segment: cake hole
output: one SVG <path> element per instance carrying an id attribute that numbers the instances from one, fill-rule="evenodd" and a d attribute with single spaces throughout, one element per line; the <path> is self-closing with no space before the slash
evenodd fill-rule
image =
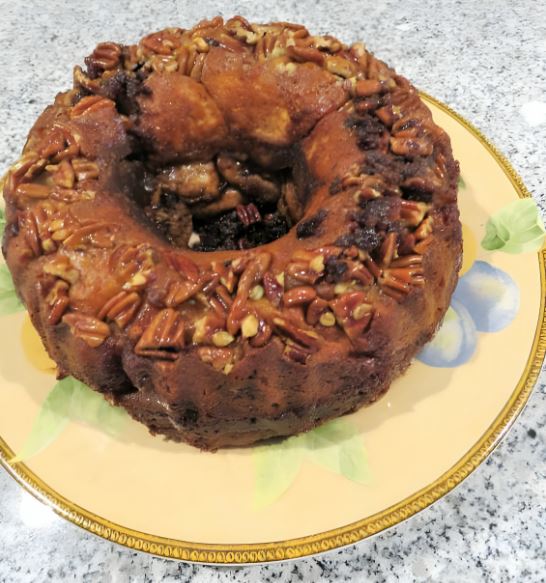
<path id="1" fill-rule="evenodd" d="M 200 251 L 234 250 L 254 248 L 276 240 L 286 234 L 302 216 L 302 206 L 298 197 L 290 168 L 271 170 L 256 164 L 246 154 L 221 152 L 208 162 L 190 162 L 147 171 L 144 186 L 146 194 L 143 206 L 146 214 L 173 246 Z"/>

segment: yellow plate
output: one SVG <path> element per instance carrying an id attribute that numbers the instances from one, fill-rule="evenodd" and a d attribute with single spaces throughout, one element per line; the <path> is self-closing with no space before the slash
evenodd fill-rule
<path id="1" fill-rule="evenodd" d="M 456 158 L 460 161 L 464 183 L 460 192 L 461 214 L 465 229 L 465 278 L 480 266 L 504 274 L 512 283 L 512 305 L 519 303 L 503 330 L 486 332 L 460 328 L 459 335 L 472 332 L 476 346 L 468 348 L 467 362 L 455 367 L 437 367 L 416 361 L 379 402 L 344 419 L 356 430 L 350 441 L 352 450 L 329 450 L 330 468 L 305 455 L 293 467 L 281 493 L 267 502 L 257 494 L 257 470 L 265 461 L 254 449 L 223 451 L 211 454 L 149 436 L 145 428 L 131 421 L 117 437 L 73 418 L 50 445 L 23 463 L 9 462 L 27 441 L 43 403 L 55 383 L 48 360 L 40 352 L 22 313 L 1 317 L 0 360 L 0 459 L 8 471 L 27 489 L 76 525 L 114 542 L 157 555 L 197 562 L 236 564 L 273 561 L 315 554 L 362 540 L 404 520 L 433 503 L 467 477 L 495 447 L 524 406 L 540 370 L 546 346 L 544 310 L 545 255 L 542 251 L 515 255 L 481 248 L 487 218 L 518 198 L 530 196 L 521 181 L 503 157 L 471 125 L 436 100 L 426 97 L 436 121 L 450 133 Z M 449 335 L 440 342 L 439 353 L 449 360 L 457 351 L 461 340 Z M 358 450 L 365 456 L 365 468 L 357 467 L 360 479 L 348 480 L 347 464 L 363 462 L 352 458 Z M 477 307 L 464 305 L 463 298 L 450 317 L 467 319 Z M 501 321 L 511 307 L 501 306 Z M 498 321 L 498 312 L 492 311 L 493 327 Z"/>

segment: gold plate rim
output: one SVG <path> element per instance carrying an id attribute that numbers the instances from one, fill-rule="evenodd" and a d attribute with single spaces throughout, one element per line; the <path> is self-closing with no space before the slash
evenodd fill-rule
<path id="1" fill-rule="evenodd" d="M 196 543 L 171 539 L 137 531 L 112 522 L 73 503 L 52 489 L 22 462 L 13 466 L 8 462 L 15 454 L 0 436 L 0 463 L 25 490 L 49 506 L 62 517 L 89 532 L 132 549 L 167 558 L 197 563 L 236 565 L 276 562 L 314 555 L 356 543 L 396 525 L 428 507 L 452 490 L 472 473 L 496 447 L 522 411 L 539 376 L 546 351 L 546 249 L 538 252 L 541 287 L 540 309 L 531 351 L 519 381 L 504 407 L 482 436 L 462 458 L 436 480 L 398 503 L 364 519 L 321 533 L 288 540 L 267 543 L 233 544 Z M 531 196 L 520 177 L 503 154 L 473 125 L 447 105 L 424 92 L 420 92 L 422 97 L 453 118 L 478 139 L 499 165 L 521 198 Z"/>

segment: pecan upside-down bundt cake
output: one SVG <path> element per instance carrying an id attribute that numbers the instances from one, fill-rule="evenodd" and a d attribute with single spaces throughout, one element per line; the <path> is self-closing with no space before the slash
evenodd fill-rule
<path id="1" fill-rule="evenodd" d="M 458 170 L 446 133 L 437 126 L 413 86 L 358 44 L 348 46 L 330 36 L 312 36 L 303 26 L 285 23 L 253 24 L 239 17 L 202 22 L 190 30 L 171 28 L 146 36 L 134 47 L 102 42 L 74 73 L 74 89 L 58 95 L 32 128 L 21 159 L 8 172 L 4 189 L 7 219 L 3 250 L 18 291 L 61 374 L 73 374 L 157 433 L 207 449 L 250 444 L 259 440 L 301 432 L 377 399 L 434 333 L 449 304 L 461 260 L 461 229 L 456 201 Z"/>

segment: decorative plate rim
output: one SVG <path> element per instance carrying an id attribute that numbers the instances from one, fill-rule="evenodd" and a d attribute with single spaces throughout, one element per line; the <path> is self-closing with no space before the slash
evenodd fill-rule
<path id="1" fill-rule="evenodd" d="M 198 563 L 234 565 L 275 562 L 310 556 L 356 543 L 396 525 L 428 507 L 452 490 L 472 473 L 492 452 L 513 424 L 523 409 L 539 376 L 546 351 L 546 249 L 538 252 L 541 287 L 541 298 L 537 324 L 530 353 L 523 372 L 507 403 L 482 436 L 462 458 L 436 480 L 398 503 L 364 519 L 320 533 L 292 539 L 267 543 L 231 544 L 197 543 L 173 539 L 137 531 L 112 522 L 77 505 L 53 490 L 22 462 L 13 466 L 8 462 L 15 454 L 0 436 L 0 463 L 25 490 L 49 506 L 60 516 L 89 532 L 126 547 L 166 558 Z M 513 185 L 520 198 L 532 197 L 521 178 L 503 154 L 473 125 L 447 105 L 424 92 L 420 92 L 423 98 L 453 118 L 478 139 L 493 157 Z"/>

